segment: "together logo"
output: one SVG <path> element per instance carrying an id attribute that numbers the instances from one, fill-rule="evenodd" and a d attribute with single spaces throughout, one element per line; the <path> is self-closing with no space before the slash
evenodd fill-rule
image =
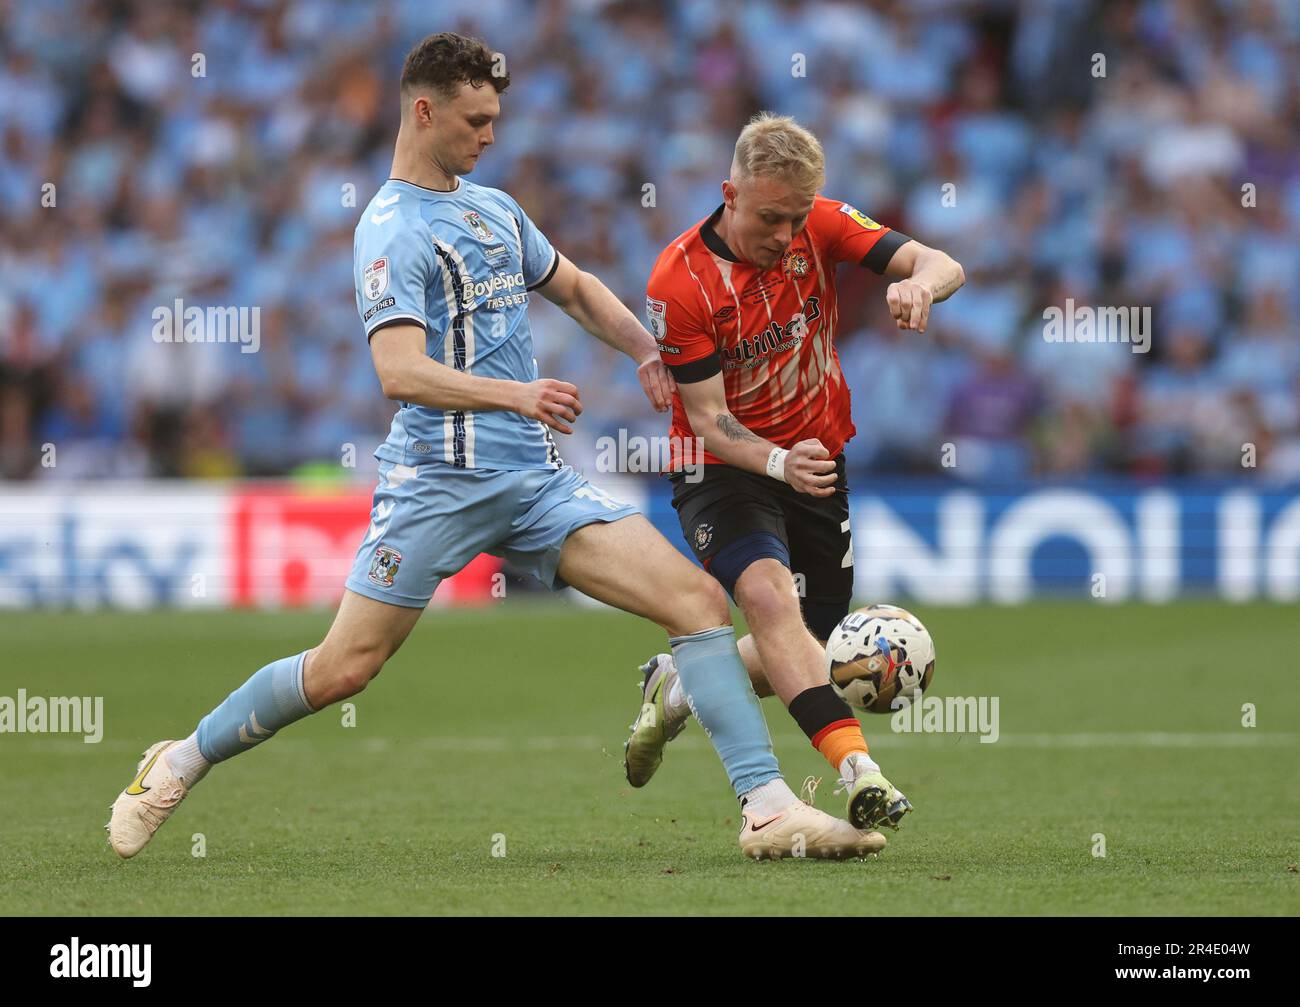
<path id="1" fill-rule="evenodd" d="M 50 975 L 55 978 L 130 978 L 134 987 L 149 987 L 151 980 L 151 944 L 83 944 L 74 936 L 68 944 L 56 944 L 51 947 Z"/>

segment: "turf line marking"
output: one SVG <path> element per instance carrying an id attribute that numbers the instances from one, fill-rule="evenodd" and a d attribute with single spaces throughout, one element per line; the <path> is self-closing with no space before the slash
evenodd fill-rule
<path id="1" fill-rule="evenodd" d="M 1009 747 L 1054 748 L 1127 747 L 1158 748 L 1210 747 L 1225 748 L 1291 746 L 1300 742 L 1300 734 L 1279 732 L 1257 733 L 1252 729 L 1244 729 L 1239 732 L 1191 733 L 1147 732 L 1112 732 L 1055 734 L 1043 733 L 1003 733 L 995 744 Z"/>
<path id="2" fill-rule="evenodd" d="M 997 742 L 985 746 L 974 736 L 942 734 L 914 735 L 876 731 L 868 732 L 876 741 L 891 748 L 908 747 L 941 748 L 972 745 L 980 749 L 1013 748 L 1233 748 L 1288 747 L 1300 745 L 1300 732 L 1259 732 L 1247 728 L 1239 732 L 1181 733 L 1159 732 L 1037 733 L 1002 733 Z M 443 752 L 483 753 L 528 751 L 607 752 L 621 757 L 622 737 L 603 739 L 595 735 L 535 736 L 433 736 L 412 738 L 370 737 L 360 743 L 367 753 L 388 753 L 398 749 Z M 22 747 L 28 753 L 99 756 L 129 752 L 138 755 L 142 748 L 139 740 L 106 739 L 90 746 L 78 739 L 33 738 Z M 335 742 L 285 738 L 277 740 L 274 747 L 295 750 L 339 747 Z M 707 751 L 710 747 L 697 731 L 672 742 L 673 751 Z"/>

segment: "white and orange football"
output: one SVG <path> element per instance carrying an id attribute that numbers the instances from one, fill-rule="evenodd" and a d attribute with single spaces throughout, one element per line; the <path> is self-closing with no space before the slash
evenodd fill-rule
<path id="1" fill-rule="evenodd" d="M 919 619 L 906 610 L 892 605 L 872 605 L 852 612 L 837 625 L 826 644 L 826 660 L 829 679 L 836 692 L 852 707 L 871 712 L 890 714 L 900 707 L 894 703 L 900 697 L 910 703 L 919 690 L 929 690 L 935 667 L 935 645 L 930 635 Z"/>

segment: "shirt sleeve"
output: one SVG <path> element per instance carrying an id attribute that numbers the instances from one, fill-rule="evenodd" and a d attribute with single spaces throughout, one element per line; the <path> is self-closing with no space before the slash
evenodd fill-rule
<path id="1" fill-rule="evenodd" d="M 427 292 L 435 270 L 430 242 L 421 240 L 411 228 L 405 226 L 399 215 L 377 224 L 365 217 L 358 228 L 354 249 L 354 281 L 357 307 L 368 339 L 381 326 L 400 321 L 411 322 L 429 328 L 426 307 Z"/>
<path id="2" fill-rule="evenodd" d="M 503 193 L 510 211 L 514 216 L 518 228 L 525 286 L 528 291 L 537 289 L 549 282 L 558 267 L 558 253 L 546 237 L 513 198 Z"/>
<path id="3" fill-rule="evenodd" d="M 896 250 L 911 239 L 907 235 L 878 223 L 849 203 L 818 197 L 813 215 L 819 244 L 835 262 L 855 261 L 877 273 L 883 273 Z"/>
<path id="4" fill-rule="evenodd" d="M 684 295 L 680 285 L 673 283 L 671 274 L 658 265 L 651 275 L 647 288 L 646 307 L 648 329 L 656 339 L 661 357 L 679 383 L 692 383 L 708 379 L 722 370 L 716 339 L 707 315 L 696 298 Z"/>

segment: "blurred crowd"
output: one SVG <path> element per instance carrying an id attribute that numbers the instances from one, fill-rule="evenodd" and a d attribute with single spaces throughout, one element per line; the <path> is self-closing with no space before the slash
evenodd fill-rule
<path id="1" fill-rule="evenodd" d="M 662 246 L 717 205 L 738 129 L 759 108 L 792 114 L 818 134 L 827 153 L 827 193 L 959 259 L 968 284 L 934 312 L 926 335 L 896 331 L 886 314 L 884 279 L 842 266 L 839 346 L 859 432 L 848 453 L 856 472 L 950 473 L 973 480 L 1118 474 L 1300 476 L 1300 4 L 1268 0 L 729 2 L 631 2 L 226 0 L 150 2 L 0 0 L 0 476 L 14 478 L 271 475 L 369 453 L 385 434 L 394 405 L 382 398 L 353 301 L 352 234 L 359 212 L 388 174 L 398 117 L 397 76 L 409 45 L 432 31 L 460 30 L 504 53 L 512 78 L 492 147 L 471 177 L 511 192 L 561 251 L 602 278 L 641 317 L 646 275 Z M 579 384 L 587 411 L 561 452 L 591 473 L 602 434 L 667 432 L 639 392 L 633 368 L 537 296 L 531 311 L 541 373 Z M 186 306 L 258 306 L 259 349 L 155 340 L 156 310 L 181 298 Z M 1043 310 L 1074 305 L 1150 307 L 1150 353 L 1121 342 L 1048 342 Z"/>

